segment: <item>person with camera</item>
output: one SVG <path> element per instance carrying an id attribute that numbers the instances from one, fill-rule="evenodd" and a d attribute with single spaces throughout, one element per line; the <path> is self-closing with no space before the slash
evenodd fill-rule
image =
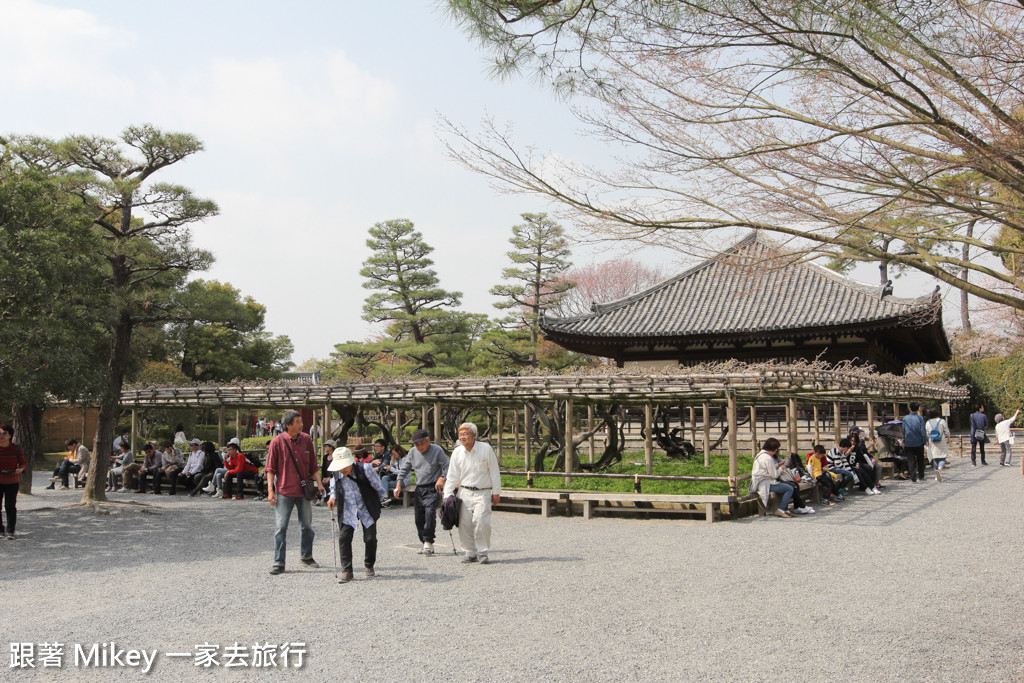
<path id="1" fill-rule="evenodd" d="M 269 504 L 275 509 L 274 559 L 270 574 L 275 575 L 283 573 L 285 569 L 286 538 L 290 517 L 293 510 L 297 511 L 300 524 L 300 562 L 314 569 L 320 566 L 312 557 L 313 542 L 315 535 L 312 525 L 312 508 L 311 499 L 323 494 L 323 485 L 318 475 L 318 466 L 312 439 L 302 431 L 303 425 L 301 414 L 293 409 L 284 413 L 281 422 L 286 430 L 270 441 L 265 469 Z"/>

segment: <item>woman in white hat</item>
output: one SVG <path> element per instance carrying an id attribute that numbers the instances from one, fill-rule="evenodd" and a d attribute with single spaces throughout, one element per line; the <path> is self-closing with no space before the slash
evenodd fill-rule
<path id="1" fill-rule="evenodd" d="M 328 506 L 333 511 L 337 505 L 340 529 L 339 540 L 339 550 L 342 566 L 342 574 L 338 580 L 340 584 L 353 580 L 352 541 L 357 526 L 362 528 L 365 547 L 364 565 L 367 578 L 375 576 L 374 568 L 377 548 L 377 531 L 376 522 L 380 516 L 382 503 L 387 495 L 377 474 L 370 464 L 356 463 L 351 450 L 343 447 L 334 451 L 328 471 L 332 473 Z"/>

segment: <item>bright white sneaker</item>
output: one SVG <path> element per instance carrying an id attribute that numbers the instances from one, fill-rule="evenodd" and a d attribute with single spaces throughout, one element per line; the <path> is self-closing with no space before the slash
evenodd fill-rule
<path id="1" fill-rule="evenodd" d="M 119 493 L 128 493 L 132 491 L 126 487 L 122 487 L 116 491 Z"/>
<path id="2" fill-rule="evenodd" d="M 876 487 L 873 489 L 876 496 L 881 494 L 881 490 Z"/>
<path id="3" fill-rule="evenodd" d="M 210 497 L 215 497 L 213 498 L 221 497 L 221 495 L 220 491 L 215 489 L 210 495 Z"/>
<path id="4" fill-rule="evenodd" d="M 876 495 L 874 490 L 872 489 L 868 488 L 864 491 L 866 495 Z"/>
<path id="5" fill-rule="evenodd" d="M 205 493 L 209 495 L 212 495 L 216 490 L 211 484 L 206 487 L 207 488 L 202 489 L 203 493 Z"/>

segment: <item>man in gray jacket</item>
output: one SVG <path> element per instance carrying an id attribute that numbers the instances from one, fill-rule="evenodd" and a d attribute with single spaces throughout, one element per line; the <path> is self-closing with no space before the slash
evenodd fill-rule
<path id="1" fill-rule="evenodd" d="M 399 469 L 395 491 L 396 498 L 400 495 L 403 483 L 412 468 L 416 476 L 416 486 L 414 494 L 414 517 L 419 539 L 424 544 L 419 554 L 432 555 L 438 506 L 440 502 L 440 493 L 444 486 L 449 464 L 448 458 L 441 447 L 431 443 L 429 434 L 422 429 L 413 432 L 414 447 L 403 461 Z"/>

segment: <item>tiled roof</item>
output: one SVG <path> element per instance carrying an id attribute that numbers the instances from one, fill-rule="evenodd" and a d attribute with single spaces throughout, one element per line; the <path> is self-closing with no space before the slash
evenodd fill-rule
<path id="1" fill-rule="evenodd" d="M 882 287 L 858 282 L 785 251 L 777 244 L 756 231 L 723 253 L 646 290 L 617 301 L 595 305 L 593 313 L 564 319 L 546 315 L 539 324 L 554 339 L 569 337 L 655 339 L 704 338 L 712 336 L 787 336 L 811 329 L 910 325 L 914 327 L 941 320 L 941 301 L 937 291 L 918 298 L 900 298 L 884 293 Z"/>

